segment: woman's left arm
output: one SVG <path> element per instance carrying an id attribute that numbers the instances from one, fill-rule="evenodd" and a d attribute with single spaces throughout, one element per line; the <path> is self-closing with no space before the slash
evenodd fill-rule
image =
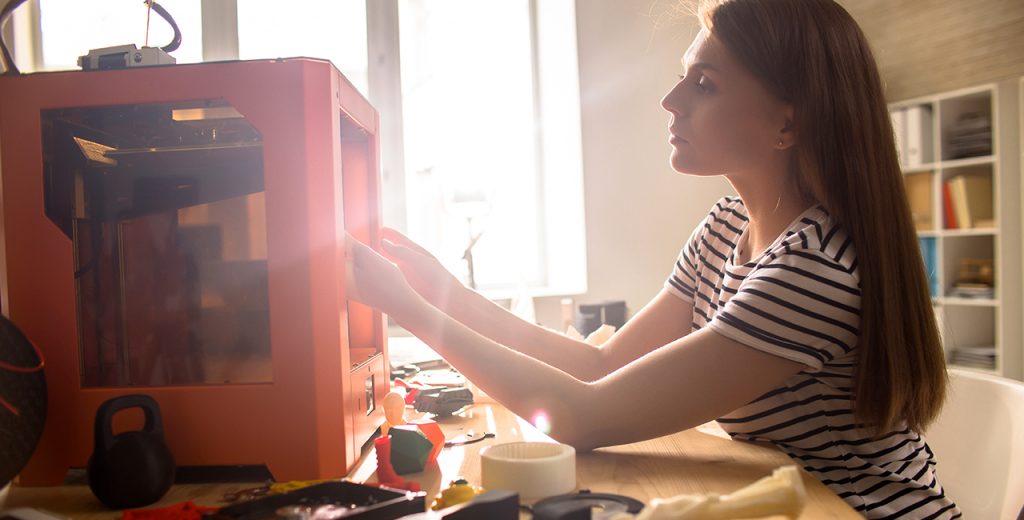
<path id="1" fill-rule="evenodd" d="M 581 381 L 562 371 L 485 338 L 420 299 L 393 316 L 399 323 L 433 347 L 471 381 L 514 413 L 531 421 L 539 415 L 544 415 L 551 428 L 549 434 L 554 438 L 583 450 L 644 440 L 688 429 L 731 412 L 775 388 L 804 368 L 802 364 L 748 347 L 708 329 L 697 331 L 649 353 L 603 378 L 591 383 Z"/>

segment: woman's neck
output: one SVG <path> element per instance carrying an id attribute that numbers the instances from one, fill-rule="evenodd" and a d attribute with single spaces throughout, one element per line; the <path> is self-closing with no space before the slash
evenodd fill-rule
<path id="1" fill-rule="evenodd" d="M 792 183 L 784 183 L 785 188 L 760 185 L 748 188 L 732 183 L 743 202 L 749 219 L 746 232 L 745 244 L 741 251 L 737 251 L 738 261 L 745 262 L 757 253 L 769 247 L 799 215 L 812 205 L 812 201 L 807 200 Z"/>

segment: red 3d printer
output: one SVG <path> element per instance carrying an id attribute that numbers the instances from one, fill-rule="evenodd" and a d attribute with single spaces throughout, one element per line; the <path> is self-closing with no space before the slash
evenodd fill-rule
<path id="1" fill-rule="evenodd" d="M 69 467 L 84 467 L 92 449 L 92 425 L 98 405 L 109 398 L 130 393 L 147 393 L 160 404 L 167 442 L 179 465 L 265 465 L 279 481 L 344 476 L 383 417 L 377 406 L 388 389 L 387 346 L 381 314 L 346 300 L 344 231 L 375 247 L 379 240 L 378 114 L 329 61 L 285 59 L 0 76 L 0 177 L 3 183 L 0 222 L 0 278 L 3 311 L 45 354 L 49 412 L 38 448 L 19 477 L 25 485 L 60 483 Z"/>

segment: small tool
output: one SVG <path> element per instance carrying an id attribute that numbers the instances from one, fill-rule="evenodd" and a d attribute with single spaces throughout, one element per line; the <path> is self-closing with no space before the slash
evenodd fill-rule
<path id="1" fill-rule="evenodd" d="M 270 493 L 271 481 L 260 486 L 242 489 L 235 491 L 224 493 L 223 498 L 225 502 L 233 502 L 250 500 L 263 497 Z"/>
<path id="2" fill-rule="evenodd" d="M 496 437 L 496 434 L 492 432 L 478 433 L 472 432 L 455 438 L 454 438 L 444 443 L 444 447 L 448 448 L 449 447 L 460 446 L 479 442 L 485 439 Z"/>

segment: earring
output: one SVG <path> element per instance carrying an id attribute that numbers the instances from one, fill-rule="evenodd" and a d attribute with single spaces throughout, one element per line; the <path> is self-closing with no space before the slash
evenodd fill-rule
<path id="1" fill-rule="evenodd" d="M 780 138 L 778 142 L 778 146 L 780 147 L 784 146 L 784 142 L 782 138 Z"/>

